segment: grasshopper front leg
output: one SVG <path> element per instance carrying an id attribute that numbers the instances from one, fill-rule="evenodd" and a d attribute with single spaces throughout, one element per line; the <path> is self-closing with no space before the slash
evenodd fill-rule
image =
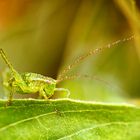
<path id="1" fill-rule="evenodd" d="M 66 92 L 67 93 L 66 97 L 68 98 L 70 95 L 70 91 L 68 89 L 62 88 L 55 88 L 54 92 L 55 91 L 59 91 Z"/>
<path id="2" fill-rule="evenodd" d="M 44 99 L 48 100 L 48 98 L 43 90 L 40 90 L 39 95 L 39 97 L 44 97 Z"/>

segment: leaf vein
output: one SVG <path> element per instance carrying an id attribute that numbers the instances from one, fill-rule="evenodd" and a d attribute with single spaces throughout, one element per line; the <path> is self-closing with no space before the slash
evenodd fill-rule
<path id="1" fill-rule="evenodd" d="M 35 116 L 25 119 L 15 122 L 1 128 L 0 127 L 0 132 L 2 132 L 2 131 L 14 126 L 28 121 L 38 118 L 45 116 L 52 115 L 53 114 L 57 114 L 57 113 L 55 110 L 54 112 L 46 113 L 39 115 Z M 93 112 L 102 111 L 100 112 L 104 111 L 108 111 L 111 112 L 110 110 L 99 109 L 97 110 L 77 110 L 63 111 L 59 112 L 62 113 L 76 113 L 89 112 Z M 113 112 L 118 112 L 119 111 L 120 113 L 120 110 L 115 111 L 113 110 L 112 112 L 115 113 Z"/>
<path id="2" fill-rule="evenodd" d="M 93 129 L 95 129 L 99 127 L 105 127 L 111 125 L 115 125 L 113 124 L 118 125 L 127 125 L 136 123 L 140 123 L 140 122 L 108 122 L 110 123 L 105 123 L 93 126 L 94 127 L 88 127 L 80 130 L 76 132 L 71 134 L 58 139 L 56 140 L 63 140 L 67 138 L 72 138 L 72 137 L 77 135 L 83 132 L 89 131 Z"/>

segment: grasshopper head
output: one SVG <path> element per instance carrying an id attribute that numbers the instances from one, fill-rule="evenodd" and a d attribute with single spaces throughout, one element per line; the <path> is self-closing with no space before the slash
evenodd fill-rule
<path id="1" fill-rule="evenodd" d="M 54 93 L 54 92 L 56 85 L 56 80 L 55 80 L 51 78 L 48 78 L 47 76 L 46 83 L 43 88 L 43 93 L 44 91 L 47 97 L 51 97 Z"/>

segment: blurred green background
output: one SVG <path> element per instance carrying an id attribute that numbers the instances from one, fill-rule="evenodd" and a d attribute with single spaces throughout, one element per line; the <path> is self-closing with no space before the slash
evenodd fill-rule
<path id="1" fill-rule="evenodd" d="M 6 52 L 11 62 L 19 72 L 33 72 L 42 74 L 56 79 L 59 74 L 65 67 L 73 62 L 76 58 L 92 49 L 98 48 L 118 40 L 134 35 L 137 37 L 130 41 L 123 42 L 118 44 L 119 47 L 109 49 L 99 54 L 95 55 L 89 57 L 79 64 L 69 72 L 69 76 L 76 73 L 89 75 L 90 78 L 84 78 L 64 81 L 57 86 L 59 87 L 68 88 L 71 93 L 70 98 L 95 101 L 114 102 L 126 102 L 130 100 L 138 100 L 140 96 L 140 36 L 140 4 L 139 0 L 114 0 L 112 1 L 106 0 L 51 0 L 1 0 L 0 3 L 0 45 Z M 1 58 L 0 63 L 0 73 L 2 73 L 6 66 Z M 54 98 L 66 97 L 61 93 L 56 93 Z M 1 98 L 5 97 L 2 85 L 1 83 Z M 95 76 L 98 78 L 91 78 Z M 18 97 L 22 98 L 23 96 Z"/>

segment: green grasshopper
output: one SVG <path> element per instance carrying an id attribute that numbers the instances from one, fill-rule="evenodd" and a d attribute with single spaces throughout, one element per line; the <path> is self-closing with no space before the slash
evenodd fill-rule
<path id="1" fill-rule="evenodd" d="M 13 67 L 12 65 L 6 56 L 5 51 L 4 53 L 3 49 L 0 49 L 0 53 L 2 57 L 8 66 L 10 70 L 10 72 L 6 73 L 6 76 L 4 80 L 3 78 L 3 84 L 9 91 L 10 89 L 10 95 L 8 100 L 8 104 L 10 104 L 12 100 L 13 94 L 13 93 L 24 94 L 39 93 L 40 98 L 41 97 L 44 97 L 46 99 L 50 98 L 54 93 L 56 91 L 62 91 L 67 93 L 67 98 L 70 94 L 70 93 L 68 89 L 62 88 L 56 88 L 57 81 L 58 82 L 60 81 L 53 79 L 49 77 L 45 77 L 45 76 L 39 74 L 33 73 L 28 72 L 19 74 Z"/>
<path id="2" fill-rule="evenodd" d="M 6 55 L 3 50 L 4 49 L 0 49 L 0 53 L 2 57 L 8 66 L 10 70 L 11 71 L 7 73 L 5 78 L 3 80 L 3 85 L 10 91 L 10 95 L 7 104 L 8 102 L 8 106 L 11 103 L 13 95 L 13 93 L 24 94 L 28 94 L 39 93 L 39 96 L 44 98 L 47 99 L 48 99 L 53 96 L 55 91 L 65 92 L 67 93 L 67 97 L 69 97 L 70 93 L 71 92 L 67 89 L 63 88 L 56 88 L 56 85 L 60 82 L 64 80 L 73 79 L 77 78 L 75 77 L 81 77 L 79 76 L 66 76 L 67 73 L 75 66 L 80 62 L 89 56 L 99 53 L 106 49 L 116 46 L 118 43 L 128 41 L 133 39 L 134 37 L 135 36 L 131 36 L 128 38 L 124 38 L 123 40 L 119 40 L 100 48 L 98 48 L 94 50 L 89 51 L 87 54 L 82 55 L 76 59 L 73 63 L 69 65 L 61 72 L 56 80 L 52 78 L 43 76 L 43 75 L 28 72 L 19 74 L 13 67 L 12 65 L 6 56 Z"/>

